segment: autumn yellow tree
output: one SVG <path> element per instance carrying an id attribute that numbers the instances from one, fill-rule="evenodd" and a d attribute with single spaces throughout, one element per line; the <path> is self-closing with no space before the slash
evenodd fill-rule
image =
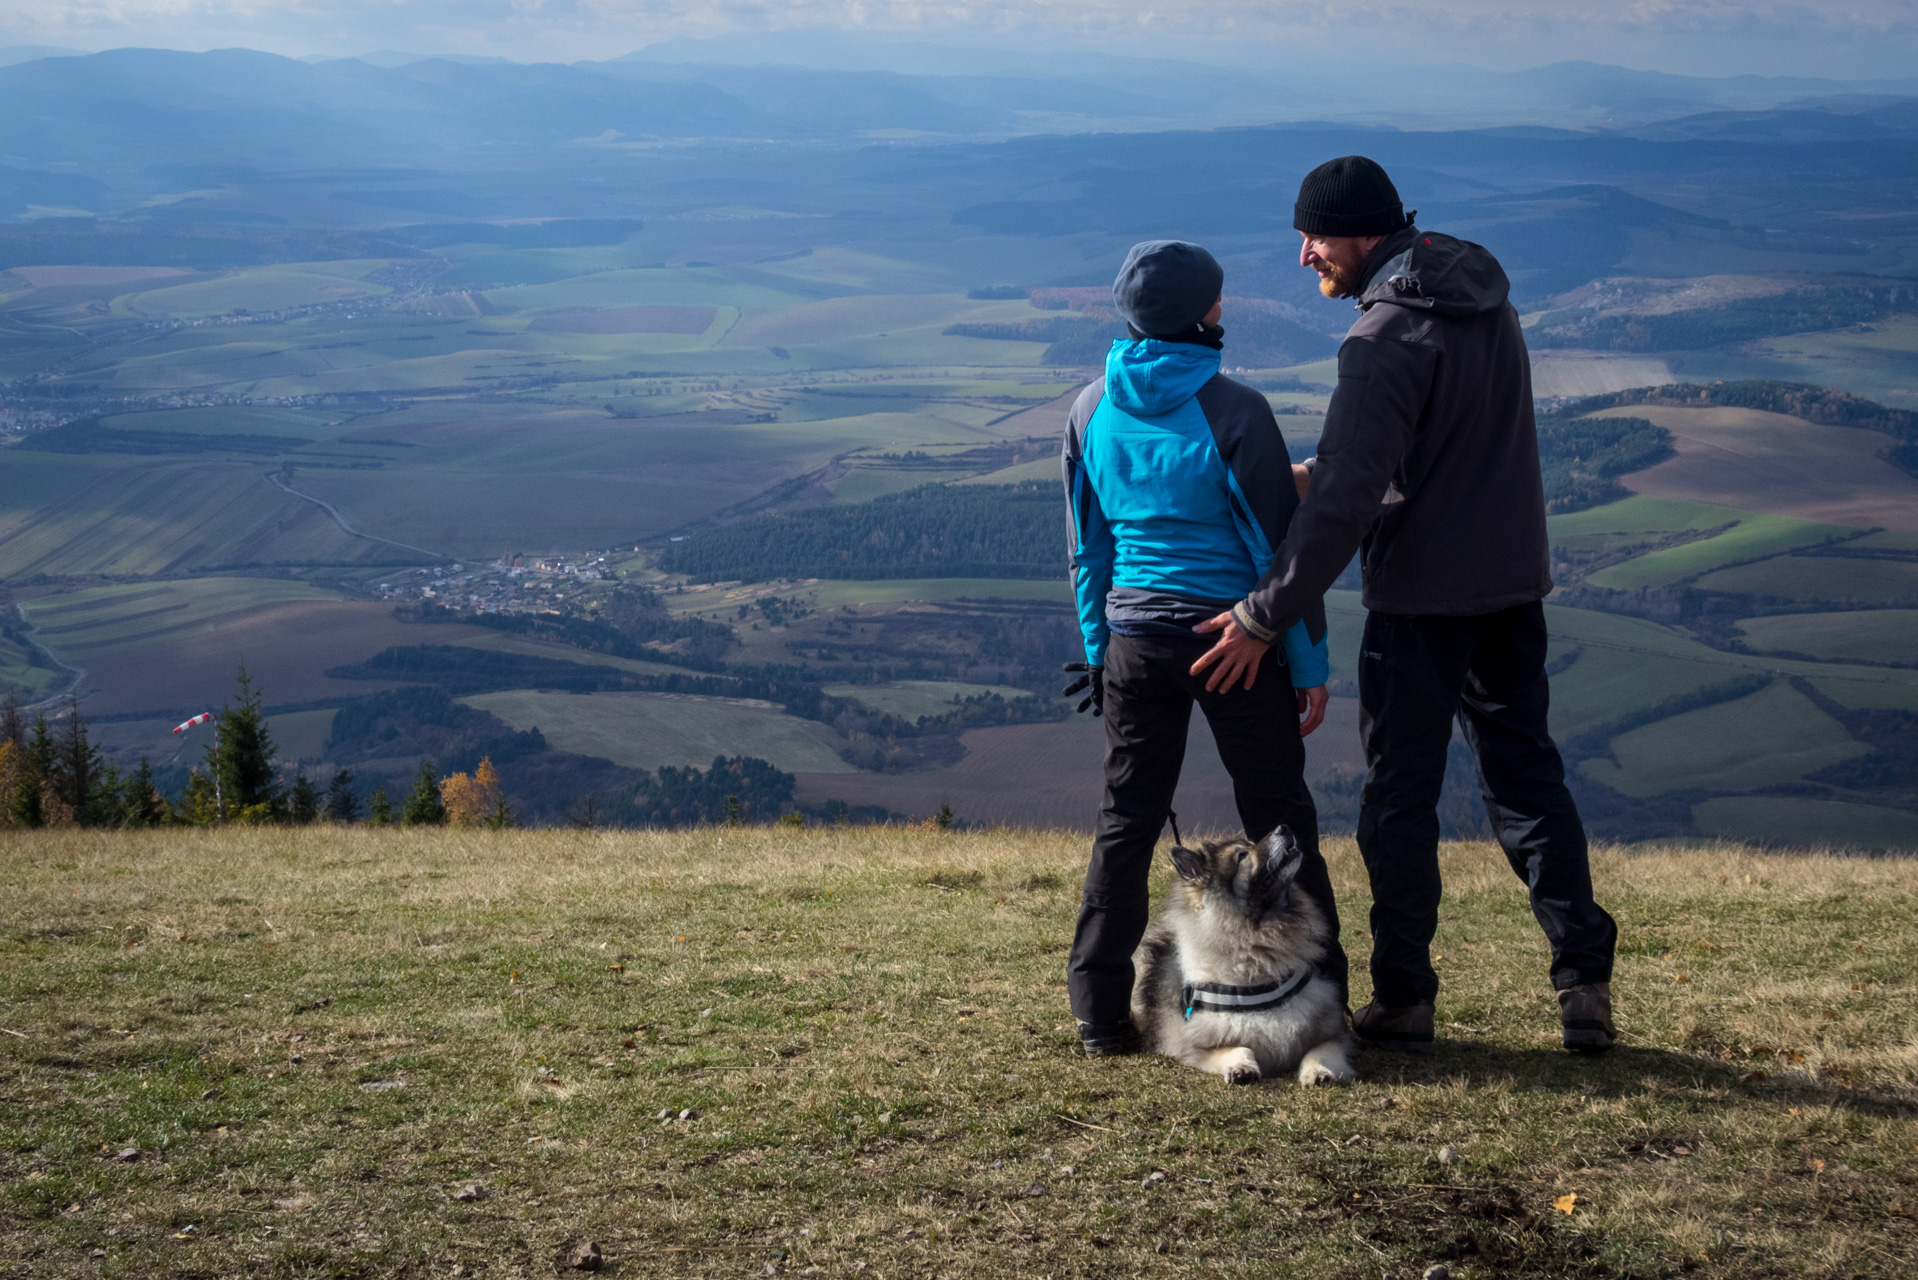
<path id="1" fill-rule="evenodd" d="M 482 758 L 472 775 L 456 773 L 441 781 L 441 791 L 448 822 L 455 826 L 469 827 L 510 825 L 510 817 L 501 822 L 501 815 L 508 813 L 499 785 L 498 775 L 489 758 Z"/>

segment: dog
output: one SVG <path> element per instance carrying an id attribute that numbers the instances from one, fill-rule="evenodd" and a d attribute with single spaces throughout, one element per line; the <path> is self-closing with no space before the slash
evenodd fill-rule
<path id="1" fill-rule="evenodd" d="M 1355 1080 L 1343 1007 L 1336 985 L 1316 970 L 1328 947 L 1329 925 L 1317 904 L 1292 884 L 1303 861 L 1303 849 L 1283 825 L 1259 844 L 1244 840 L 1202 842 L 1198 850 L 1175 846 L 1170 855 L 1179 878 L 1159 919 L 1150 927 L 1134 957 L 1133 1018 L 1149 1049 L 1237 1084 L 1256 1083 L 1266 1076 L 1295 1070 L 1302 1086 Z"/>

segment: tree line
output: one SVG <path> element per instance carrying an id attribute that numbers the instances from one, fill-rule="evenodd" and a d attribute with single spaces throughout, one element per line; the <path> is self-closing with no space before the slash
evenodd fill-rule
<path id="1" fill-rule="evenodd" d="M 1063 578 L 1066 571 L 1065 523 L 1058 484 L 1030 483 L 1014 485 L 929 485 L 862 503 L 822 507 L 757 517 L 696 534 L 662 552 L 659 568 L 703 582 L 791 578 L 884 579 L 924 577 L 955 577 L 1033 579 Z"/>
<path id="2" fill-rule="evenodd" d="M 352 823 L 363 819 L 377 825 L 463 825 L 502 828 L 514 823 L 491 759 L 482 757 L 473 770 L 440 778 L 430 758 L 424 759 L 411 791 L 396 806 L 382 782 L 363 803 L 349 769 L 337 769 L 324 793 L 302 772 L 288 786 L 279 770 L 260 691 L 242 664 L 237 674 L 238 692 L 213 719 L 212 739 L 176 798 L 162 790 L 146 757 L 125 775 L 99 751 L 75 697 L 53 722 L 40 712 L 30 721 L 13 692 L 0 705 L 0 825 L 21 828 L 143 828 L 171 825 Z"/>

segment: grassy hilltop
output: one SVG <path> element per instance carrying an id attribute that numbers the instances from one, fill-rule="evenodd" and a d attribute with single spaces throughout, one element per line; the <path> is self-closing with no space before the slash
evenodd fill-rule
<path id="1" fill-rule="evenodd" d="M 1541 941 L 1518 884 L 1489 846 L 1450 844 L 1440 941 L 1442 1045 L 1427 1063 L 1363 1054 L 1359 1085 L 1307 1094 L 1289 1082 L 1237 1089 L 1155 1059 L 1089 1062 L 1077 1054 L 1061 983 L 1084 838 L 1005 831 L 958 834 L 897 828 L 502 833 L 351 829 L 11 834 L 0 848 L 0 1048 L 7 1076 L 0 1148 L 0 1274 L 46 1276 L 554 1275 L 581 1241 L 599 1241 L 614 1275 L 1409 1276 L 1444 1261 L 1456 1276 L 1905 1276 L 1918 1256 L 1918 1072 L 1912 1008 L 1918 864 L 1706 848 L 1598 852 L 1594 874 L 1624 933 L 1617 984 L 1624 1045 L 1598 1061 L 1559 1052 Z M 1350 948 L 1365 952 L 1363 872 L 1349 843 L 1330 848 Z"/>

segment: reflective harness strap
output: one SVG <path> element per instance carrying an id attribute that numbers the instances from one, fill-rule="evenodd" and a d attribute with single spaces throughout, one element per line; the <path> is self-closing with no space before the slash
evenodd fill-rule
<path id="1" fill-rule="evenodd" d="M 1189 1021 L 1194 1012 L 1247 1013 L 1277 1007 L 1298 993 L 1313 975 L 1314 970 L 1309 966 L 1278 981 L 1250 986 L 1238 986 L 1214 983 L 1188 983 L 1181 988 L 1185 1019 Z"/>

